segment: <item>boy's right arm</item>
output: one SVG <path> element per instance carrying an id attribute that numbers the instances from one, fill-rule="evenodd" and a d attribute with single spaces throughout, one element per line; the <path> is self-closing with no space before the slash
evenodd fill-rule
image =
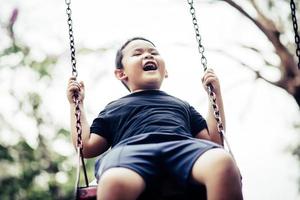
<path id="1" fill-rule="evenodd" d="M 90 134 L 90 127 L 87 121 L 86 116 L 84 110 L 83 102 L 84 98 L 84 86 L 83 82 L 78 83 L 73 76 L 68 81 L 67 95 L 70 105 L 70 109 L 71 129 L 72 141 L 75 148 L 76 148 L 77 144 L 77 135 L 75 109 L 75 104 L 73 101 L 73 97 L 76 92 L 78 94 L 79 104 L 80 112 L 81 110 L 80 120 L 82 128 L 82 133 L 83 151 L 83 155 L 85 158 L 89 158 L 94 157 L 99 155 L 108 149 L 108 145 L 107 140 L 103 137 L 97 134 Z"/>

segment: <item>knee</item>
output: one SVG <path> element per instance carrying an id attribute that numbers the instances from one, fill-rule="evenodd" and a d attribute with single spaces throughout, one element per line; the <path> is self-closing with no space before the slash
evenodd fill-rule
<path id="1" fill-rule="evenodd" d="M 204 153 L 196 162 L 193 168 L 192 172 L 194 177 L 202 182 L 206 182 L 206 180 L 213 178 L 218 178 L 222 179 L 225 178 L 227 179 L 239 177 L 239 171 L 237 167 L 235 162 L 230 154 L 222 149 L 213 149 Z"/>
<path id="2" fill-rule="evenodd" d="M 145 183 L 143 179 L 136 173 L 131 170 L 124 168 L 111 168 L 104 172 L 101 176 L 98 185 L 97 194 L 97 198 L 100 199 L 133 199 L 137 198 L 144 189 L 145 187 Z"/>
<path id="3" fill-rule="evenodd" d="M 102 175 L 99 181 L 98 187 L 99 189 L 109 191 L 116 194 L 116 193 L 121 192 L 125 189 L 126 185 L 126 180 L 124 180 L 120 174 L 115 170 L 114 169 L 110 169 L 110 170 L 105 171 Z"/>
<path id="4" fill-rule="evenodd" d="M 212 164 L 211 168 L 215 170 L 212 170 L 212 173 L 215 173 L 216 176 L 223 177 L 223 178 L 225 177 L 229 178 L 232 177 L 238 177 L 240 176 L 238 168 L 236 165 L 236 164 L 232 157 L 228 152 L 222 151 L 221 152 L 217 154 Z"/>
<path id="5" fill-rule="evenodd" d="M 239 171 L 237 166 L 231 155 L 222 149 L 213 149 L 206 152 L 201 156 L 199 158 L 196 162 L 193 168 L 192 173 L 192 178 L 197 182 L 205 185 L 210 196 L 215 196 L 215 194 L 222 194 L 224 199 L 242 199 L 241 179 Z"/>

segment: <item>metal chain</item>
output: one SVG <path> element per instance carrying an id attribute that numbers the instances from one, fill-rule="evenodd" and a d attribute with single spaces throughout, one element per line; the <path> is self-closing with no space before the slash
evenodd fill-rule
<path id="1" fill-rule="evenodd" d="M 291 13 L 292 19 L 294 32 L 295 34 L 296 51 L 296 54 L 298 58 L 298 69 L 300 69 L 300 38 L 298 32 L 298 27 L 296 15 L 296 8 L 295 4 L 293 0 L 290 1 Z"/>
<path id="2" fill-rule="evenodd" d="M 207 69 L 207 60 L 205 56 L 204 55 L 205 48 L 204 47 L 202 44 L 202 39 L 200 33 L 198 24 L 196 16 L 196 12 L 194 7 L 193 4 L 193 0 L 187 0 L 188 3 L 190 7 L 190 12 L 192 17 L 192 21 L 194 28 L 196 36 L 196 38 L 198 45 L 198 50 L 200 54 L 201 58 L 201 63 L 205 72 Z"/>
<path id="3" fill-rule="evenodd" d="M 78 98 L 78 94 L 75 94 L 73 97 L 73 101 L 75 105 L 75 112 L 76 122 L 77 138 L 77 148 L 79 148 L 80 152 L 83 148 L 82 135 L 82 128 L 80 119 L 81 117 L 80 102 Z"/>
<path id="4" fill-rule="evenodd" d="M 89 185 L 86 170 L 83 155 L 83 147 L 82 134 L 81 115 L 79 95 L 75 93 L 73 97 L 73 101 L 75 105 L 76 128 L 77 134 L 77 144 L 76 144 L 78 156 L 78 161 L 77 178 L 76 183 L 77 181 L 77 188 L 79 185 L 79 176 L 80 175 L 79 166 L 81 161 L 84 173 L 85 181 L 87 188 Z M 67 6 L 66 10 L 68 27 L 69 38 L 70 46 L 71 58 L 72 72 L 72 76 L 75 77 L 75 81 L 77 79 L 78 73 L 76 66 L 75 47 L 74 37 L 73 32 L 73 24 L 71 16 L 72 12 L 70 7 L 71 3 L 71 0 L 65 0 L 65 3 Z"/>
<path id="5" fill-rule="evenodd" d="M 72 12 L 70 7 L 71 1 L 72 0 L 65 0 L 65 2 L 67 6 L 66 11 L 68 19 L 67 20 L 69 31 L 70 49 L 71 55 L 72 73 L 72 77 L 73 75 L 76 79 L 78 75 L 78 73 L 76 67 L 75 49 L 75 45 L 73 33 L 73 25 L 71 16 Z"/>
<path id="6" fill-rule="evenodd" d="M 72 12 L 70 7 L 71 1 L 72 0 L 65 0 L 67 7 L 66 11 L 68 19 L 67 20 L 69 30 L 68 31 L 69 35 L 70 47 L 71 56 L 72 72 L 72 76 L 76 78 L 75 79 L 77 78 L 78 74 L 76 66 L 75 49 L 75 45 L 73 33 L 72 19 L 71 16 Z M 82 140 L 82 136 L 81 138 L 82 133 L 81 120 L 80 122 L 81 113 L 80 108 L 79 106 L 80 102 L 78 98 L 78 94 L 75 94 L 73 97 L 73 101 L 75 105 L 76 126 L 77 134 L 77 148 L 83 149 L 81 148 L 83 147 Z"/>
<path id="7" fill-rule="evenodd" d="M 200 33 L 198 24 L 196 16 L 196 12 L 194 7 L 193 4 L 193 0 L 187 0 L 188 3 L 190 7 L 190 11 L 192 18 L 192 20 L 196 36 L 196 38 L 198 45 L 198 50 L 200 54 L 201 58 L 201 63 L 203 67 L 204 71 L 208 70 L 207 69 L 207 60 L 205 56 L 204 55 L 204 47 L 202 44 L 202 39 Z M 211 101 L 214 112 L 214 115 L 217 122 L 217 128 L 219 133 L 221 134 L 224 128 L 222 122 L 218 106 L 216 102 L 216 96 L 214 92 L 213 93 L 213 89 L 212 85 L 209 85 L 207 89 L 208 89 L 208 93 L 210 98 L 210 103 Z"/>
<path id="8" fill-rule="evenodd" d="M 226 138 L 225 135 L 224 127 L 222 121 L 218 105 L 217 104 L 216 95 L 213 90 L 213 86 L 211 84 L 207 86 L 207 90 L 209 95 L 209 99 L 211 103 L 213 109 L 213 113 L 216 121 L 217 123 L 217 129 L 219 134 L 221 138 L 222 144 L 224 146 L 223 142 L 224 140 L 226 144 L 229 152 L 232 156 L 234 160 L 235 160 L 234 156 L 231 150 L 229 143 Z M 194 7 L 193 4 L 193 0 L 187 0 L 188 3 L 190 7 L 190 13 L 192 17 L 192 21 L 194 28 L 198 45 L 198 50 L 200 54 L 201 58 L 201 63 L 203 67 L 204 71 L 208 70 L 207 69 L 207 60 L 205 56 L 204 55 L 204 47 L 202 44 L 202 39 L 200 33 L 198 24 L 196 16 L 196 12 Z"/>

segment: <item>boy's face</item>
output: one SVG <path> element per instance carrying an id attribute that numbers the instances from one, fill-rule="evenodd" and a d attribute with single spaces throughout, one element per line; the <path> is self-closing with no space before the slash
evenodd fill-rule
<path id="1" fill-rule="evenodd" d="M 122 63 L 124 67 L 121 69 L 116 69 L 115 73 L 118 79 L 126 83 L 132 92 L 140 90 L 149 89 L 159 89 L 163 81 L 167 74 L 164 61 L 157 50 L 152 44 L 147 41 L 141 40 L 134 40 L 127 45 L 122 51 L 123 55 Z"/>

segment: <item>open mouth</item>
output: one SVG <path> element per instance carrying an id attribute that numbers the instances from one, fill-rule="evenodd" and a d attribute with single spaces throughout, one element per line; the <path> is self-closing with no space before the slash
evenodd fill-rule
<path id="1" fill-rule="evenodd" d="M 158 68 L 154 62 L 148 62 L 143 66 L 143 70 L 146 71 L 153 71 L 158 69 L 156 68 Z"/>

